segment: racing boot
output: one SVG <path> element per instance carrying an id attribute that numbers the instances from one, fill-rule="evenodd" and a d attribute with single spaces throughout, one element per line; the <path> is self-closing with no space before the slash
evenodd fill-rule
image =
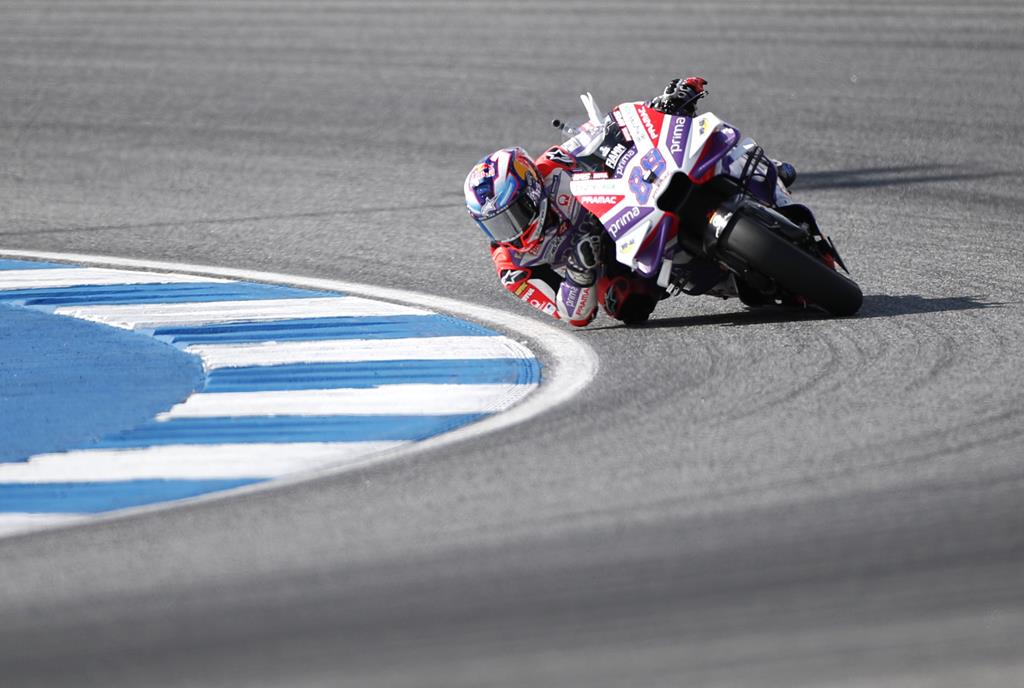
<path id="1" fill-rule="evenodd" d="M 788 190 L 796 180 L 797 174 L 795 167 L 790 163 L 783 161 L 773 161 L 776 167 L 777 174 L 779 179 Z"/>

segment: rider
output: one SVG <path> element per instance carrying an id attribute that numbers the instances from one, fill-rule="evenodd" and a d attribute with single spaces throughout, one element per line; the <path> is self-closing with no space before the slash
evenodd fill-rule
<path id="1" fill-rule="evenodd" d="M 491 241 L 491 255 L 502 284 L 517 297 L 545 313 L 581 328 L 595 319 L 599 303 L 610 316 L 628 324 L 645 321 L 665 292 L 659 286 L 632 274 L 629 268 L 614 261 L 612 248 L 597 217 L 578 204 L 568 187 L 577 159 L 561 146 L 552 146 L 534 162 L 521 147 L 504 148 L 480 160 L 468 174 L 464 188 L 468 212 Z M 673 115 L 694 115 L 696 102 L 703 94 L 707 81 L 699 77 L 672 80 L 662 95 L 647 103 L 651 107 Z"/>

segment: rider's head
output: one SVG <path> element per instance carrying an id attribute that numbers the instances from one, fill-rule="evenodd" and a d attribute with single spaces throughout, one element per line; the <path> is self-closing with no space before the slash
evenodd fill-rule
<path id="1" fill-rule="evenodd" d="M 519 250 L 530 250 L 538 245 L 542 237 L 547 207 L 547 200 L 539 170 L 526 151 L 519 147 L 501 149 L 479 161 L 472 169 L 466 179 L 464 188 L 466 205 L 470 215 L 486 235 L 492 240 Z"/>

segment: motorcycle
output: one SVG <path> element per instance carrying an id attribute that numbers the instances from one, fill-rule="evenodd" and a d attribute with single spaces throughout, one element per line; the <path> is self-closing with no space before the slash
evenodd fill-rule
<path id="1" fill-rule="evenodd" d="M 837 270 L 849 273 L 833 241 L 822 233 L 810 209 L 793 201 L 772 160 L 757 143 L 711 113 L 671 115 L 639 102 L 624 102 L 602 116 L 591 93 L 580 95 L 589 119 L 576 127 L 554 120 L 567 140 L 562 146 L 577 158 L 569 189 L 579 203 L 599 219 L 614 246 L 614 260 L 655 284 L 663 296 L 681 294 L 737 297 L 748 306 L 782 305 L 803 307 L 814 306 L 836 316 L 854 315 L 863 303 L 860 286 Z"/>

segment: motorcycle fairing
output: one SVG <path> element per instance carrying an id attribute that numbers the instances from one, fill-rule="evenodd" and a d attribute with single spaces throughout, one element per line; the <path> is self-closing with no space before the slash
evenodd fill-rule
<path id="1" fill-rule="evenodd" d="M 666 287 L 676 242 L 677 227 L 673 217 L 658 208 L 657 202 L 673 174 L 684 171 L 694 183 L 704 183 L 713 175 L 716 165 L 739 140 L 739 132 L 710 113 L 693 118 L 668 115 L 638 102 L 622 104 L 610 113 L 635 153 L 615 173 L 586 173 L 574 175 L 570 187 L 582 206 L 598 217 L 615 243 L 616 259 L 645 277 L 658 276 L 658 283 Z M 573 147 L 582 151 L 593 148 L 594 137 L 603 133 L 599 128 L 591 128 L 573 138 Z"/>

